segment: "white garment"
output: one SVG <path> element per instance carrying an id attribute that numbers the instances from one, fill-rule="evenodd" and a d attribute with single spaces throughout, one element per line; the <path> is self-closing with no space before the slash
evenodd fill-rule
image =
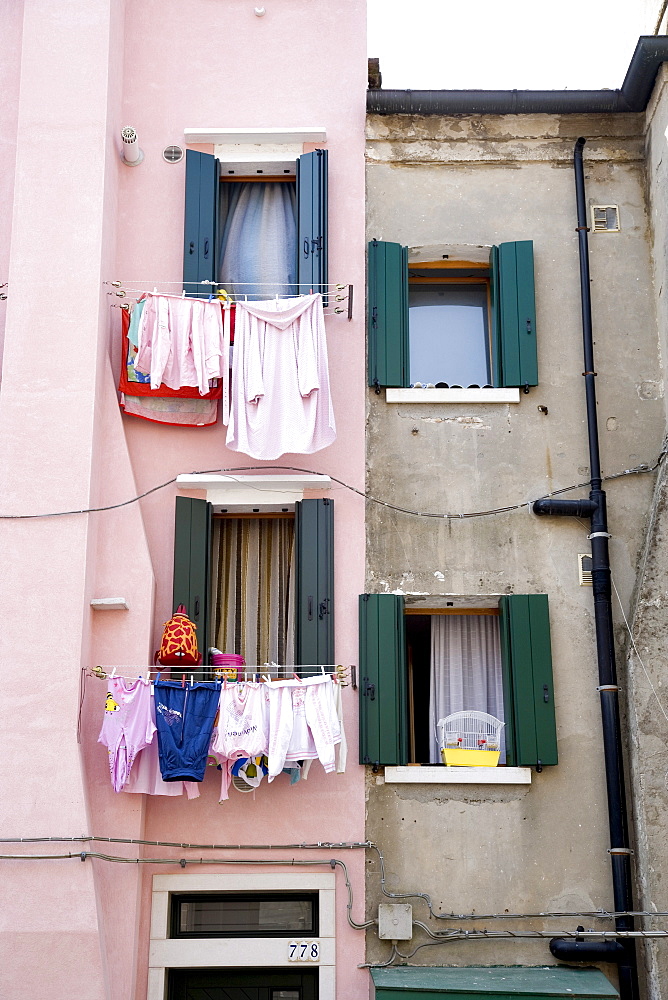
<path id="1" fill-rule="evenodd" d="M 244 757 L 253 757 L 266 754 L 269 741 L 269 725 L 268 702 L 265 684 L 247 682 L 230 684 L 221 688 L 218 723 L 211 746 L 214 753 L 219 757 L 235 760 Z"/>
<path id="2" fill-rule="evenodd" d="M 335 770 L 335 747 L 341 740 L 341 730 L 339 725 L 331 677 L 323 676 L 301 680 L 272 682 L 268 689 L 270 710 L 269 763 L 269 781 L 282 772 L 284 765 L 300 760 L 319 759 L 327 773 Z"/>
<path id="3" fill-rule="evenodd" d="M 291 688 L 296 681 L 271 681 L 267 689 L 269 701 L 269 728 L 268 763 L 268 778 L 270 782 L 282 772 L 291 738 L 294 721 L 292 705 L 292 695 Z"/>
<path id="4" fill-rule="evenodd" d="M 151 375 L 151 389 L 158 389 L 162 383 L 172 389 L 188 386 L 198 387 L 201 396 L 209 393 L 211 379 L 227 376 L 229 339 L 226 346 L 220 302 L 164 295 L 149 294 L 141 316 L 138 332 L 138 352 L 134 363 L 137 371 Z"/>
<path id="5" fill-rule="evenodd" d="M 210 749 L 222 767 L 220 802 L 227 799 L 233 763 L 240 758 L 261 756 L 267 753 L 269 741 L 269 707 L 265 684 L 246 682 L 222 686 L 220 698 L 218 719 Z"/>
<path id="6" fill-rule="evenodd" d="M 333 687 L 334 703 L 337 715 L 340 733 L 340 740 L 338 747 L 337 773 L 345 773 L 347 758 L 347 741 L 343 722 L 342 687 L 341 683 L 334 682 Z"/>
<path id="7" fill-rule="evenodd" d="M 258 303 L 238 302 L 236 308 L 230 415 L 226 442 L 228 447 L 257 459 L 273 460 L 286 453 L 309 454 L 327 447 L 337 436 L 330 392 L 322 295 L 316 294 L 293 299 L 271 300 Z"/>

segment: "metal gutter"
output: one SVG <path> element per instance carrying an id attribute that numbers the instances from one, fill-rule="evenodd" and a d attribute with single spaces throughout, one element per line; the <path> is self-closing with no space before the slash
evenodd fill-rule
<path id="1" fill-rule="evenodd" d="M 443 115 L 470 114 L 578 114 L 638 113 L 645 110 L 659 69 L 663 62 L 668 60 L 668 36 L 640 36 L 621 88 L 614 90 L 583 90 L 579 91 L 537 90 L 431 90 L 368 90 L 367 95 L 367 114 Z"/>

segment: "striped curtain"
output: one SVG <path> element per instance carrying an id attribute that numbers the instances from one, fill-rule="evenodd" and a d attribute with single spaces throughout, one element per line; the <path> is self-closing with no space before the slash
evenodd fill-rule
<path id="1" fill-rule="evenodd" d="M 241 654 L 249 665 L 277 662 L 281 664 L 294 663 L 294 520 L 290 518 L 214 518 L 212 591 L 213 609 L 213 643 L 221 652 Z"/>

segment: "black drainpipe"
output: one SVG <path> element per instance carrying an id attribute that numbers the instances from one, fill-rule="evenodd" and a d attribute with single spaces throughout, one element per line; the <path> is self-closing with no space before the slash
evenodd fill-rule
<path id="1" fill-rule="evenodd" d="M 605 492 L 602 488 L 597 420 L 588 248 L 588 234 L 582 151 L 586 140 L 580 137 L 575 144 L 574 163 L 577 208 L 584 356 L 584 371 L 591 475 L 589 501 L 580 501 L 548 499 L 536 501 L 533 506 L 535 514 L 571 516 L 575 514 L 574 505 L 580 505 L 580 513 L 588 512 L 591 525 L 592 575 L 599 683 L 607 793 L 614 904 L 616 911 L 633 911 L 631 856 L 629 844 L 617 678 L 613 634 L 610 570 Z M 619 946 L 604 957 L 600 943 L 572 942 L 558 938 L 550 942 L 550 949 L 559 959 L 575 961 L 613 961 L 618 963 L 621 1000 L 638 1000 L 639 995 L 635 941 L 630 939 L 616 939 Z M 632 917 L 618 917 L 615 929 L 622 931 L 633 930 L 634 922 Z"/>

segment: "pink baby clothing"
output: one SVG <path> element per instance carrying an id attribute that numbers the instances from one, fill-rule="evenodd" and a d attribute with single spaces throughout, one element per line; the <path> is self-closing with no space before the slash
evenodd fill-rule
<path id="1" fill-rule="evenodd" d="M 128 781 L 133 762 L 138 752 L 151 743 L 156 729 L 151 713 L 151 689 L 149 681 L 142 679 L 128 681 L 121 677 L 109 677 L 108 682 L 108 689 L 102 726 L 98 742 L 107 745 L 112 786 L 116 792 L 120 792 Z"/>
<path id="2" fill-rule="evenodd" d="M 336 437 L 335 420 L 330 392 L 322 295 L 315 294 L 296 298 L 255 302 L 237 302 L 236 307 L 235 330 L 229 424 L 226 443 L 228 447 L 257 459 L 273 460 L 286 453 L 309 454 L 327 447 Z"/>
<path id="3" fill-rule="evenodd" d="M 142 313 L 138 331 L 138 351 L 134 363 L 135 370 L 151 375 L 151 389 L 158 389 L 162 383 L 172 390 L 187 386 L 198 387 L 201 396 L 209 392 L 209 381 L 227 374 L 229 347 L 226 348 L 220 303 L 176 296 L 149 294 Z"/>
<path id="4" fill-rule="evenodd" d="M 244 682 L 223 686 L 221 690 L 217 725 L 214 729 L 211 751 L 222 766 L 221 801 L 228 798 L 228 790 L 231 777 L 230 773 L 233 762 L 241 758 L 261 756 L 267 753 L 269 738 L 269 717 L 266 684 Z"/>

